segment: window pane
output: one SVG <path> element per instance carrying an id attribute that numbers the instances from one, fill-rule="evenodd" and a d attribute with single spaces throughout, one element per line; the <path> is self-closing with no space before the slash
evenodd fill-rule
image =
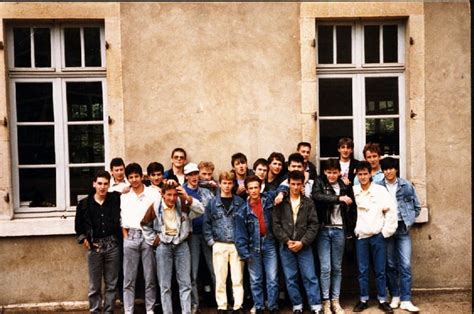
<path id="1" fill-rule="evenodd" d="M 35 28 L 34 33 L 35 67 L 51 67 L 51 49 L 50 28 Z"/>
<path id="2" fill-rule="evenodd" d="M 17 122 L 53 122 L 54 119 L 52 91 L 53 91 L 52 83 L 25 83 L 15 82 L 16 94 L 16 100 Z"/>
<path id="3" fill-rule="evenodd" d="M 351 26 L 337 26 L 336 29 L 337 43 L 336 41 L 337 47 L 337 63 L 339 64 L 352 63 L 351 50 L 352 46 L 351 41 Z"/>
<path id="4" fill-rule="evenodd" d="M 103 120 L 103 107 L 102 86 L 102 82 L 68 82 L 66 85 L 68 117 L 68 121 L 98 121 Z"/>
<path id="5" fill-rule="evenodd" d="M 379 77 L 377 78 L 365 78 L 366 92 L 366 115 L 394 114 L 398 114 L 399 110 L 398 83 L 398 77 Z"/>
<path id="6" fill-rule="evenodd" d="M 318 48 L 318 63 L 323 64 L 333 64 L 333 26 L 318 26 L 318 36 L 316 44 Z"/>
<path id="7" fill-rule="evenodd" d="M 30 28 L 13 28 L 14 46 L 14 67 L 31 67 L 31 47 L 30 32 Z"/>
<path id="8" fill-rule="evenodd" d="M 364 25 L 364 45 L 365 63 L 380 63 L 380 44 L 379 29 L 379 25 Z"/>
<path id="9" fill-rule="evenodd" d="M 28 202 L 29 207 L 56 207 L 56 171 L 53 167 L 52 169 L 19 169 L 20 193 L 20 202 Z"/>
<path id="10" fill-rule="evenodd" d="M 383 49 L 384 63 L 394 62 L 398 62 L 398 25 L 383 25 Z"/>
<path id="11" fill-rule="evenodd" d="M 92 182 L 96 172 L 100 169 L 104 170 L 104 167 L 81 167 L 75 168 L 70 168 L 70 206 L 77 206 L 78 202 L 83 196 L 87 195 L 93 191 Z"/>
<path id="12" fill-rule="evenodd" d="M 101 57 L 100 34 L 100 28 L 96 27 L 94 28 L 84 28 L 84 34 L 85 56 L 85 66 L 101 66 Z"/>
<path id="13" fill-rule="evenodd" d="M 81 67 L 81 45 L 80 32 L 80 28 L 64 28 L 64 33 L 65 59 L 66 67 Z"/>
<path id="14" fill-rule="evenodd" d="M 334 79 L 330 79 L 319 79 L 319 112 L 320 116 L 352 116 L 352 78 L 340 78 Z"/>
<path id="15" fill-rule="evenodd" d="M 104 162 L 104 129 L 103 125 L 68 125 L 69 151 L 69 155 L 70 163 L 76 164 L 81 163 L 87 163 Z"/>
<path id="16" fill-rule="evenodd" d="M 54 130 L 54 126 L 17 126 L 18 134 L 18 155 L 20 165 L 47 164 L 55 164 Z"/>
<path id="17" fill-rule="evenodd" d="M 386 154 L 393 155 L 399 155 L 399 122 L 398 118 L 385 118 L 383 119 L 366 119 L 366 143 L 372 142 L 373 143 L 379 143 L 382 153 L 382 155 Z"/>
<path id="18" fill-rule="evenodd" d="M 320 120 L 319 126 L 320 128 L 320 157 L 338 157 L 337 146 L 338 140 L 342 137 L 348 137 L 352 138 L 353 134 L 353 124 L 352 120 Z"/>

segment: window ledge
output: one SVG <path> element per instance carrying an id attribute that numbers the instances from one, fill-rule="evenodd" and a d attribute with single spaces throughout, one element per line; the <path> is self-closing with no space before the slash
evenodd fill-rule
<path id="1" fill-rule="evenodd" d="M 64 235 L 75 234 L 74 227 L 74 217 L 52 217 L 48 218 L 36 218 L 5 220 L 0 220 L 0 237 L 8 237 L 31 236 L 54 235 Z"/>
<path id="2" fill-rule="evenodd" d="M 419 216 L 415 219 L 415 223 L 427 223 L 429 220 L 429 211 L 427 207 L 422 207 Z"/>

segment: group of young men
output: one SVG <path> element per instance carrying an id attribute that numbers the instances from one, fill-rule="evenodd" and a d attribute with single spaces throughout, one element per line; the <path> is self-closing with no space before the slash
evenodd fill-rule
<path id="1" fill-rule="evenodd" d="M 119 281 L 123 282 L 123 304 L 125 313 L 134 313 L 135 289 L 138 265 L 142 262 L 145 285 L 145 305 L 147 314 L 154 313 L 155 305 L 161 304 L 162 313 L 173 313 L 172 280 L 174 274 L 178 283 L 181 314 L 199 312 L 198 273 L 201 253 L 211 274 L 218 313 L 243 313 L 244 293 L 248 288 L 253 300 L 252 312 L 263 313 L 266 307 L 271 313 L 278 313 L 279 285 L 279 269 L 282 269 L 285 285 L 294 313 L 303 313 L 304 296 L 312 313 L 345 313 L 339 302 L 342 277 L 342 260 L 347 239 L 355 240 L 360 298 L 352 311 L 361 312 L 369 307 L 369 265 L 373 265 L 376 281 L 378 308 L 392 314 L 394 307 L 413 312 L 420 311 L 411 301 L 411 241 L 409 231 L 420 211 L 420 205 L 412 184 L 397 176 L 397 161 L 390 157 L 382 158 L 378 144 L 367 144 L 363 151 L 366 160 L 359 162 L 353 158 L 354 144 L 350 138 L 341 138 L 338 143 L 339 158 L 322 161 L 323 173 L 317 177 L 316 168 L 309 160 L 311 145 L 306 142 L 298 143 L 296 151 L 285 160 L 283 154 L 274 152 L 266 159 L 258 158 L 250 171 L 245 154 L 237 153 L 231 157 L 232 170 L 220 172 L 217 182 L 213 178 L 214 166 L 211 162 L 187 163 L 186 150 L 176 147 L 171 154 L 171 168 L 165 172 L 162 164 L 154 161 L 147 166 L 146 181 L 141 166 L 133 162 L 126 166 L 121 158 L 113 158 L 110 167 L 111 175 L 106 171 L 98 171 L 93 182 L 94 191 L 77 206 L 75 227 L 79 242 L 86 248 L 89 273 L 89 299 L 91 312 L 113 312 Z M 244 275 L 248 270 L 249 288 L 244 285 Z M 228 273 L 230 269 L 231 293 L 228 297 Z M 105 295 L 101 296 L 102 278 L 105 284 Z M 391 303 L 387 302 L 387 288 L 391 296 Z"/>

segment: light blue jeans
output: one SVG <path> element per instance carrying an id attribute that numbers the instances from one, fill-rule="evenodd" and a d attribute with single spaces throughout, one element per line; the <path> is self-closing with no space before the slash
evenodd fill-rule
<path id="1" fill-rule="evenodd" d="M 156 264 L 152 246 L 146 243 L 141 230 L 135 229 L 130 229 L 127 238 L 124 239 L 124 253 L 123 260 L 124 282 L 123 286 L 124 294 L 124 309 L 126 313 L 133 313 L 134 311 L 135 287 L 138 267 L 141 258 L 143 269 L 143 273 L 145 281 L 145 306 L 147 311 L 153 311 L 156 299 Z"/>
<path id="2" fill-rule="evenodd" d="M 173 269 L 173 264 L 176 272 L 176 278 L 179 286 L 179 290 L 181 309 L 181 313 L 187 314 L 191 313 L 191 269 L 189 245 L 186 241 L 176 245 L 172 244 L 160 243 L 156 250 L 156 256 L 158 273 L 158 277 L 161 293 L 162 308 L 163 314 L 173 314 L 171 284 Z"/>
<path id="3" fill-rule="evenodd" d="M 411 274 L 411 254 L 412 248 L 410 235 L 403 221 L 398 221 L 398 226 L 395 234 L 387 239 L 387 267 L 386 271 L 387 275 L 387 286 L 392 297 L 400 297 L 400 301 L 411 301 L 412 272 Z"/>
<path id="4" fill-rule="evenodd" d="M 211 275 L 213 284 L 215 288 L 215 278 L 212 261 L 212 249 L 213 248 L 209 247 L 202 234 L 192 234 L 189 243 L 191 255 L 191 270 L 192 292 L 191 301 L 193 305 L 199 305 L 199 299 L 197 283 L 198 279 L 198 274 L 200 258 L 201 249 L 204 255 L 205 261 Z"/>
<path id="5" fill-rule="evenodd" d="M 326 300 L 330 299 L 335 300 L 339 299 L 342 279 L 342 265 L 345 242 L 345 236 L 343 228 L 324 227 L 320 229 L 318 237 L 318 253 L 320 264 L 320 279 L 322 294 L 322 298 Z"/>

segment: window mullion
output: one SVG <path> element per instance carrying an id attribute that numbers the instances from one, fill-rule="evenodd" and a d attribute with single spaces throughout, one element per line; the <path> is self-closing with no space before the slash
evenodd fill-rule
<path id="1" fill-rule="evenodd" d="M 383 24 L 379 25 L 379 42 L 380 60 L 379 60 L 381 64 L 386 63 L 384 62 L 383 45 Z"/>
<path id="2" fill-rule="evenodd" d="M 333 25 L 333 64 L 337 64 L 337 31 L 336 33 L 337 26 L 335 25 Z"/>
<path id="3" fill-rule="evenodd" d="M 34 28 L 32 27 L 30 27 L 30 44 L 31 48 L 30 53 L 31 66 L 32 68 L 36 68 L 35 59 L 35 49 L 34 32 Z"/>
<path id="4" fill-rule="evenodd" d="M 354 154 L 357 159 L 363 159 L 362 149 L 365 144 L 365 106 L 364 101 L 365 97 L 365 93 L 363 81 L 363 75 L 359 74 L 355 74 L 353 78 L 353 104 L 354 116 L 359 117 L 353 120 L 354 130 L 354 138 L 353 138 L 355 145 L 354 144 L 355 149 Z"/>
<path id="5" fill-rule="evenodd" d="M 85 48 L 84 31 L 84 27 L 80 27 L 80 37 L 81 55 L 81 67 L 85 67 Z"/>
<path id="6" fill-rule="evenodd" d="M 67 184 L 65 172 L 65 166 L 67 157 L 67 153 L 65 150 L 67 146 L 67 139 L 65 135 L 64 122 L 64 106 L 65 96 L 63 90 L 63 81 L 59 78 L 54 81 L 54 102 L 55 124 L 55 140 L 56 162 L 56 178 L 57 182 L 56 186 L 57 196 L 57 205 L 58 209 L 66 209 L 66 193 L 65 188 Z"/>

